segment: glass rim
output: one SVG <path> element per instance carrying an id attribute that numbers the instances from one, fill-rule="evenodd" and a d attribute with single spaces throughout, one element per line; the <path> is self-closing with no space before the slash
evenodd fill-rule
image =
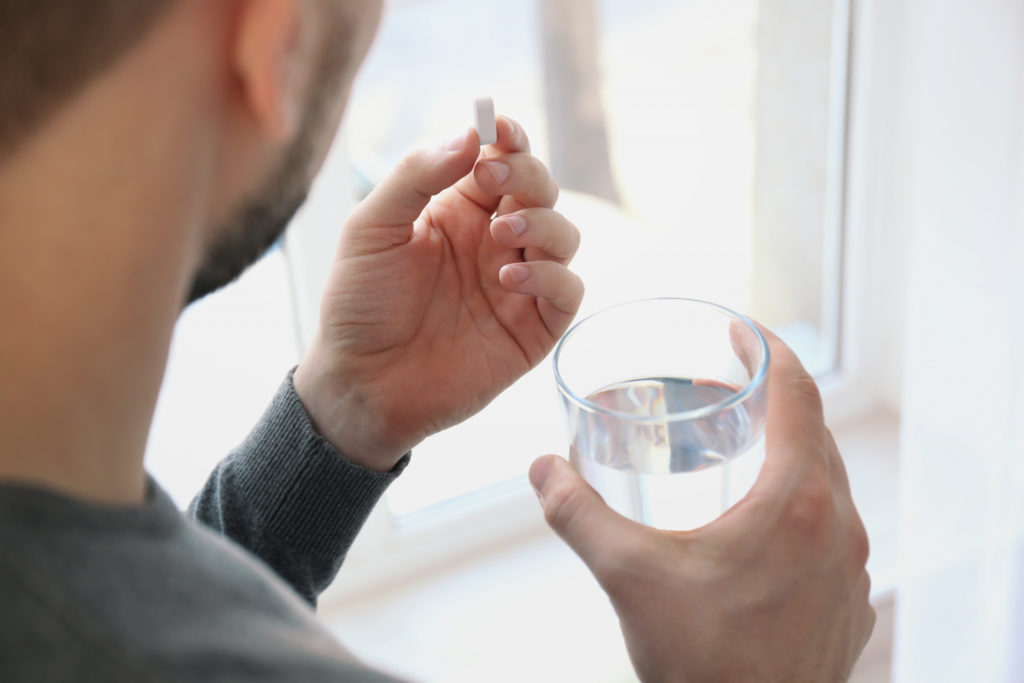
<path id="1" fill-rule="evenodd" d="M 650 297 L 617 303 L 594 312 L 576 322 L 565 332 L 556 345 L 553 356 L 553 368 L 559 392 L 579 408 L 587 412 L 603 415 L 638 424 L 660 424 L 698 419 L 733 408 L 749 399 L 765 383 L 770 357 L 767 341 L 758 327 L 750 318 L 719 304 L 704 300 L 682 297 Z M 741 321 L 753 331 L 762 351 L 762 358 L 756 371 L 742 390 L 720 401 L 699 408 L 656 416 L 641 416 L 607 408 L 576 394 L 568 385 L 560 372 L 559 361 L 565 343 L 587 322 L 601 315 L 622 307 L 659 301 L 698 304 L 716 309 L 730 317 Z"/>

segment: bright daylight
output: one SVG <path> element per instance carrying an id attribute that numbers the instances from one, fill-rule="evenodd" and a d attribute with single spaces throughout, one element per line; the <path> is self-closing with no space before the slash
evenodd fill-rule
<path id="1" fill-rule="evenodd" d="M 0 311 L 4 312 L 0 471 L 0 681 L 404 681 L 418 683 L 624 683 L 664 681 L 849 681 L 856 683 L 1024 681 L 1024 366 L 1015 360 L 1024 341 L 1024 8 L 1011 0 L 192 0 L 57 0 L 0 5 Z"/>

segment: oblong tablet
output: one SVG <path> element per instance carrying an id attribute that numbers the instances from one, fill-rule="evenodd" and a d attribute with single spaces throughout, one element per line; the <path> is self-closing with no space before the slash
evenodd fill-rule
<path id="1" fill-rule="evenodd" d="M 475 100 L 475 128 L 478 134 L 479 140 L 481 145 L 494 144 L 497 140 L 496 119 L 494 105 L 492 98 L 488 97 Z"/>

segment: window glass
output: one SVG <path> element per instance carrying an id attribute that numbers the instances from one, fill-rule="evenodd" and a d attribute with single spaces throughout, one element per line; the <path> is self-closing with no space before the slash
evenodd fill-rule
<path id="1" fill-rule="evenodd" d="M 472 102 L 491 95 L 499 112 L 518 120 L 531 136 L 534 153 L 549 165 L 563 190 L 559 207 L 581 230 L 584 240 L 574 266 L 588 286 L 581 316 L 623 300 L 647 296 L 684 296 L 711 300 L 751 314 L 780 332 L 819 376 L 836 367 L 846 79 L 846 5 L 841 1 L 801 0 L 391 0 L 377 40 L 353 90 L 344 130 L 315 189 L 311 205 L 290 232 L 285 254 L 277 249 L 235 286 L 189 309 L 180 324 L 150 443 L 148 462 L 186 496 L 194 492 L 212 465 L 250 428 L 299 351 L 296 336 L 308 338 L 324 275 L 347 202 L 366 194 L 409 150 L 441 144 L 472 122 Z M 528 464 L 541 453 L 567 451 L 549 358 L 480 414 L 417 447 L 413 464 L 388 492 L 388 505 L 400 527 L 430 514 L 436 505 L 500 495 L 511 487 L 523 487 Z M 295 311 L 288 291 L 303 297 Z"/>
<path id="2" fill-rule="evenodd" d="M 505 2 L 496 0 L 422 0 L 390 3 L 375 46 L 353 94 L 348 120 L 350 161 L 366 190 L 411 149 L 439 144 L 471 121 L 471 104 L 476 97 L 493 95 L 498 111 L 519 120 L 531 136 L 535 153 L 550 165 L 564 191 L 559 208 L 581 228 L 584 242 L 575 266 L 589 288 L 583 313 L 639 296 L 670 295 L 709 299 L 751 314 L 781 332 L 818 375 L 831 371 L 837 362 L 840 221 L 846 66 L 846 5 L 818 0 L 639 0 Z M 544 452 L 566 452 L 549 359 L 481 414 L 423 444 L 414 457 L 430 463 L 411 467 L 389 493 L 390 506 L 400 519 L 438 503 L 524 474 L 531 459 Z"/>

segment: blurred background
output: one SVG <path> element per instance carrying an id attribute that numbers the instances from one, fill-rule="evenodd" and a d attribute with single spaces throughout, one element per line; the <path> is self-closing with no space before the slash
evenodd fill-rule
<path id="1" fill-rule="evenodd" d="M 579 226 L 584 241 L 574 266 L 588 285 L 582 314 L 645 295 L 705 298 L 750 314 L 777 330 L 796 349 L 823 389 L 829 421 L 848 463 L 855 499 L 871 535 L 873 592 L 880 619 L 854 681 L 1013 680 L 1014 569 L 1024 480 L 1022 370 L 1013 344 L 1024 343 L 1024 285 L 1021 281 L 1024 131 L 1024 11 L 1010 0 L 905 0 L 389 0 L 379 36 L 356 85 L 342 129 L 308 202 L 281 243 L 233 286 L 189 308 L 180 321 L 146 457 L 150 469 L 184 508 L 212 467 L 252 425 L 316 328 L 318 297 L 345 214 L 411 149 L 437 145 L 471 124 L 473 99 L 491 95 L 499 112 L 520 122 L 563 189 L 558 208 Z M 635 681 L 611 607 L 581 563 L 548 532 L 524 474 L 535 456 L 567 451 L 549 358 L 479 415 L 425 442 L 383 500 L 321 605 L 320 615 L 357 655 L 417 681 Z M 987 644 L 967 647 L 969 627 Z"/>

